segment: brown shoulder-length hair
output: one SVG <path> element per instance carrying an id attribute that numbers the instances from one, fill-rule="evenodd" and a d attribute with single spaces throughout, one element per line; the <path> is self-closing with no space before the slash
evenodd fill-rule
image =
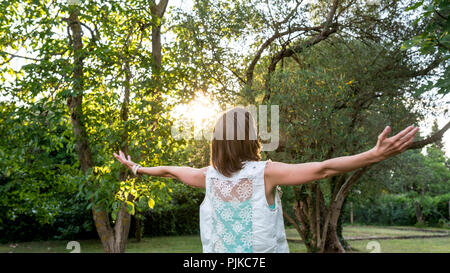
<path id="1" fill-rule="evenodd" d="M 241 170 L 243 166 L 243 161 L 257 161 L 261 159 L 260 151 L 261 147 L 261 143 L 257 137 L 256 132 L 255 123 L 250 112 L 244 108 L 240 107 L 236 107 L 221 115 L 215 125 L 211 142 L 210 157 L 210 164 L 224 176 L 229 177 L 235 172 Z"/>

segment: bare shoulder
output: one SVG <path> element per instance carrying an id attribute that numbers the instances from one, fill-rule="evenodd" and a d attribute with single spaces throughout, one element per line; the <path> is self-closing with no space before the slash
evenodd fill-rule
<path id="1" fill-rule="evenodd" d="M 200 188 L 205 188 L 206 186 L 206 174 L 209 167 L 208 165 L 207 167 L 205 167 L 198 169 L 198 174 L 197 178 L 198 182 L 197 182 Z"/>
<path id="2" fill-rule="evenodd" d="M 291 167 L 292 167 L 292 164 L 268 160 L 267 164 L 266 165 L 264 173 L 266 177 L 271 177 L 279 175 L 286 171 Z"/>
<path id="3" fill-rule="evenodd" d="M 268 160 L 265 166 L 264 175 L 265 182 L 271 187 L 276 185 L 275 180 L 276 182 L 277 178 L 282 172 L 283 165 L 285 165 L 285 163 Z"/>

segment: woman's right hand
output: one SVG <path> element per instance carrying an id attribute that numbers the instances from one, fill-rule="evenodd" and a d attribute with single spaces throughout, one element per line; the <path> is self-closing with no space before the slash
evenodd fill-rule
<path id="1" fill-rule="evenodd" d="M 131 169 L 135 164 L 131 159 L 130 155 L 128 155 L 128 159 L 126 158 L 124 153 L 121 151 L 119 151 L 119 154 L 113 153 L 114 157 L 122 164 Z"/>

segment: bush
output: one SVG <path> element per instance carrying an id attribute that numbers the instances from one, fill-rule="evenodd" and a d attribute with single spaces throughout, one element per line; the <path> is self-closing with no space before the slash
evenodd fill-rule
<path id="1" fill-rule="evenodd" d="M 45 240 L 49 239 L 48 235 L 52 233 L 50 224 L 41 224 L 34 216 L 22 214 L 23 215 L 17 215 L 14 220 L 2 218 L 0 228 L 0 243 L 19 242 L 37 240 Z"/>
<path id="2" fill-rule="evenodd" d="M 143 235 L 151 237 L 159 236 L 182 235 L 188 235 L 199 234 L 199 208 L 204 198 L 204 191 L 188 187 L 182 184 L 175 184 L 173 188 L 172 199 L 167 205 L 155 206 L 155 209 L 148 210 L 144 212 L 144 219 L 140 227 L 144 229 Z M 130 227 L 129 237 L 136 237 L 136 224 L 133 220 Z"/>
<path id="3" fill-rule="evenodd" d="M 37 215 L 29 214 L 21 214 L 12 219 L 7 218 L 6 215 L 0 214 L 0 243 L 16 242 L 35 241 L 55 239 L 89 239 L 98 237 L 96 233 L 91 211 L 86 209 L 87 204 L 86 201 L 73 198 L 68 198 L 61 203 L 61 208 L 59 212 L 50 223 L 42 223 Z"/>
<path id="4" fill-rule="evenodd" d="M 65 196 L 59 196 L 58 207 L 58 214 L 52 217 L 48 223 L 43 223 L 38 215 L 28 214 L 24 214 L 16 215 L 14 219 L 8 218 L 4 209 L 0 208 L 0 243 L 35 241 L 57 239 L 98 239 L 98 237 L 92 217 L 92 212 L 87 207 L 89 202 L 84 199 L 75 198 L 74 195 L 69 194 Z M 204 197 L 204 191 L 196 189 L 189 188 L 181 184 L 175 184 L 173 187 L 172 199 L 167 203 L 148 210 L 143 213 L 144 220 L 141 225 L 144 230 L 144 236 L 189 235 L 195 234 L 199 234 L 199 207 Z M 136 231 L 136 223 L 132 220 L 129 235 L 131 237 L 135 237 Z"/>
<path id="5" fill-rule="evenodd" d="M 379 198 L 361 200 L 353 203 L 354 217 L 354 222 L 364 224 L 387 225 L 416 225 L 417 221 L 415 213 L 415 202 L 418 201 L 422 210 L 424 225 L 429 226 L 443 226 L 447 224 L 449 220 L 448 209 L 448 203 L 450 199 L 450 193 L 448 194 L 440 195 L 433 197 L 429 196 L 425 196 L 421 199 L 410 194 L 393 195 L 389 194 L 383 195 Z M 350 218 L 349 214 L 350 212 L 347 206 L 342 216 L 347 224 Z"/>
<path id="6" fill-rule="evenodd" d="M 87 239 L 98 238 L 91 210 L 87 209 L 88 203 L 85 199 L 73 198 L 66 201 L 64 207 L 56 217 L 52 224 L 52 227 L 54 231 L 52 238 L 55 239 L 65 239 L 69 240 L 82 239 Z"/>

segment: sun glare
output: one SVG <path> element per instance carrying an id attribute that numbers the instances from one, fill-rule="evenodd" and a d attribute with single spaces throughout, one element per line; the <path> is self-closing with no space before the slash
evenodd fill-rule
<path id="1" fill-rule="evenodd" d="M 177 123 L 185 125 L 190 125 L 194 127 L 194 131 L 211 129 L 216 119 L 221 111 L 219 104 L 203 94 L 199 94 L 194 100 L 187 104 L 182 104 L 176 105 L 172 111 L 172 115 Z"/>

